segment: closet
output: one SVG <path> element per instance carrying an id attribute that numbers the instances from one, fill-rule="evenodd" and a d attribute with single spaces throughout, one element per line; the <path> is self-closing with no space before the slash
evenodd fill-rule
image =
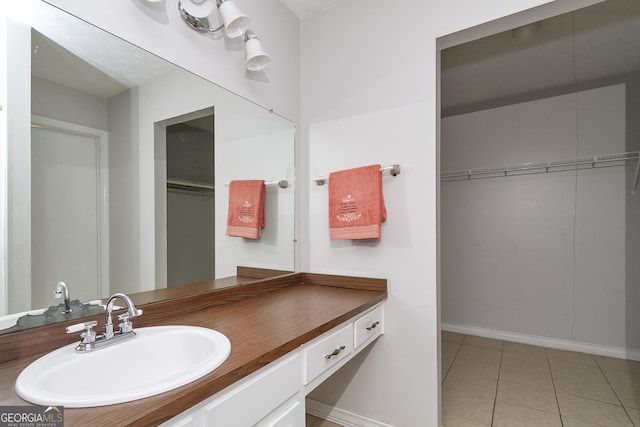
<path id="1" fill-rule="evenodd" d="M 441 187 L 441 228 L 442 272 L 441 299 L 442 329 L 452 331 L 586 351 L 597 348 L 601 352 L 626 358 L 640 358 L 640 311 L 636 309 L 640 296 L 640 199 L 637 194 L 640 141 L 640 7 L 639 1 L 608 1 L 464 44 L 442 50 Z"/>
<path id="2" fill-rule="evenodd" d="M 214 179 L 214 115 L 207 116 L 171 125 L 166 127 L 167 191 L 167 285 L 171 286 L 211 279 L 215 279 L 215 202 Z"/>

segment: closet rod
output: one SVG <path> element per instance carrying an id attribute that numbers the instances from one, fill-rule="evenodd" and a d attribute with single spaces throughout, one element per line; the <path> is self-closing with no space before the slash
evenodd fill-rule
<path id="1" fill-rule="evenodd" d="M 486 175 L 501 176 L 509 176 L 509 173 L 523 174 L 529 171 L 541 171 L 548 172 L 552 169 L 565 168 L 590 165 L 595 168 L 597 164 L 623 161 L 630 160 L 638 160 L 638 165 L 636 169 L 632 192 L 633 196 L 637 194 L 638 174 L 640 170 L 640 150 L 633 152 L 629 152 L 601 155 L 596 156 L 554 161 L 524 163 L 506 166 L 491 168 L 474 169 L 443 172 L 440 176 L 443 181 L 452 180 L 459 180 L 462 178 L 471 179 L 476 176 L 492 177 Z"/>
<path id="2" fill-rule="evenodd" d="M 401 171 L 400 165 L 398 164 L 395 164 L 386 166 L 380 168 L 380 172 L 383 173 L 386 171 L 391 172 L 389 173 L 393 176 L 397 176 Z M 320 176 L 322 177 L 317 177 L 312 180 L 318 185 L 323 185 L 329 180 L 329 176 Z"/>
<path id="3" fill-rule="evenodd" d="M 167 188 L 183 190 L 197 191 L 206 192 L 214 192 L 215 190 L 213 184 L 208 184 L 197 182 L 184 180 L 172 179 L 167 179 Z"/>

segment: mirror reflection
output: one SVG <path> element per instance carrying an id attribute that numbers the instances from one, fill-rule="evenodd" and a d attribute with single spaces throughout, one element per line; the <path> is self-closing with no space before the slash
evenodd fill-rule
<path id="1" fill-rule="evenodd" d="M 7 275 L 0 315 L 5 315 L 0 330 L 15 323 L 15 318 L 26 313 L 43 314 L 51 307 L 54 319 L 65 304 L 53 294 L 60 280 L 68 285 L 73 318 L 100 307 L 99 300 L 117 292 L 132 293 L 236 275 L 237 266 L 294 271 L 294 123 L 43 2 L 31 1 L 28 14 L 12 16 L 8 23 L 7 64 L 10 81 L 7 97 L 8 137 Z M 289 188 L 267 187 L 265 201 L 265 225 L 259 240 L 225 236 L 230 180 L 289 181 Z"/>

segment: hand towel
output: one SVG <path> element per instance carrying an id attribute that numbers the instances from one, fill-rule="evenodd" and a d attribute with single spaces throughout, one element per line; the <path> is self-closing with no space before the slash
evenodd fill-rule
<path id="1" fill-rule="evenodd" d="M 331 240 L 366 239 L 381 239 L 381 224 L 386 218 L 386 211 L 382 191 L 382 176 L 379 165 L 371 165 L 363 167 L 335 172 L 329 175 L 329 216 L 330 236 Z"/>
<path id="2" fill-rule="evenodd" d="M 258 239 L 261 235 L 261 231 L 265 224 L 264 211 L 266 189 L 264 184 L 264 180 L 237 180 L 230 182 L 229 189 L 229 202 L 226 234 L 229 236 L 242 237 L 253 239 Z"/>

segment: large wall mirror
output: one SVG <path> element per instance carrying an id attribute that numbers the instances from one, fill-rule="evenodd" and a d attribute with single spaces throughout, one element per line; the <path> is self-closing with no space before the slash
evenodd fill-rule
<path id="1" fill-rule="evenodd" d="M 8 77 L 6 116 L 7 120 L 7 204 L 3 208 L 7 223 L 6 250 L 6 282 L 0 284 L 0 315 L 11 318 L 61 303 L 53 295 L 58 281 L 66 281 L 72 298 L 88 303 L 118 292 L 131 293 L 236 275 L 237 266 L 294 271 L 294 123 L 106 32 L 41 1 L 29 0 L 29 5 L 7 17 L 6 57 L 2 58 Z M 269 182 L 287 181 L 289 186 L 267 185 L 265 201 L 265 225 L 259 240 L 226 236 L 229 181 L 262 179 Z"/>

